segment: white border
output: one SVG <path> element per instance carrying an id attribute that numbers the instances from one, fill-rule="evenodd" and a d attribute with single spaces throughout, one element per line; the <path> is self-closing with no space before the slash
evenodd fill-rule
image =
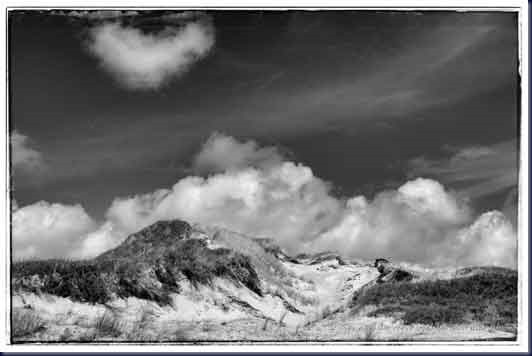
<path id="1" fill-rule="evenodd" d="M 7 335 L 8 323 L 5 310 L 1 310 L 2 320 L 0 324 L 0 351 L 5 352 L 174 352 L 340 352 L 529 352 L 528 290 L 529 282 L 528 270 L 528 187 L 529 118 L 528 97 L 528 35 L 529 31 L 528 14 L 528 3 L 522 0 L 457 0 L 443 1 L 411 0 L 407 1 L 389 0 L 359 0 L 355 1 L 337 0 L 328 0 L 325 5 L 321 0 L 294 1 L 272 0 L 267 2 L 256 0 L 240 0 L 228 2 L 221 0 L 180 0 L 178 4 L 173 0 L 157 0 L 148 6 L 140 0 L 92 0 L 88 6 L 86 2 L 75 0 L 56 0 L 48 3 L 38 0 L 4 0 L 3 5 L 6 12 L 2 18 L 1 28 L 6 31 L 7 8 L 26 7 L 65 8 L 126 7 L 141 7 L 147 9 L 160 7 L 227 9 L 232 6 L 241 9 L 255 9 L 265 7 L 269 10 L 281 10 L 290 7 L 302 7 L 309 10 L 332 8 L 336 9 L 423 10 L 492 11 L 519 11 L 519 38 L 521 85 L 521 127 L 519 203 L 518 233 L 519 239 L 518 259 L 519 263 L 519 329 L 517 342 L 488 342 L 480 344 L 476 342 L 433 342 L 378 344 L 331 343 L 323 344 L 240 344 L 172 345 L 167 344 L 153 345 L 118 344 L 102 345 L 56 345 L 52 344 L 10 345 Z M 4 227 L 5 234 L 1 243 L 5 251 L 6 261 L 9 261 L 9 250 L 10 218 L 8 213 L 10 204 L 9 189 L 7 135 L 0 135 L 0 146 L 5 158 L 1 160 L 1 167 L 6 174 L 0 176 L 0 184 L 6 188 L 1 191 L 4 204 L 0 204 L 0 225 Z M 2 263 L 0 267 L 0 280 L 5 291 L 9 291 L 9 265 Z M 7 84 L 6 49 L 6 33 L 3 34 L 0 45 L 4 53 L 2 72 Z M 8 112 L 6 86 L 3 85 L 1 90 L 4 113 Z M 0 292 L 0 305 L 9 307 L 9 294 Z M 2 122 L 7 130 L 7 121 Z M 1 119 L 6 120 L 6 114 Z"/>

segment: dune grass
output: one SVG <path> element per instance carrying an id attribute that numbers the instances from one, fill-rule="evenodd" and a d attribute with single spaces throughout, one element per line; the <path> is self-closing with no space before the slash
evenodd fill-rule
<path id="1" fill-rule="evenodd" d="M 499 326 L 516 323 L 517 317 L 517 273 L 481 273 L 473 276 L 448 280 L 425 281 L 416 283 L 404 282 L 377 284 L 367 289 L 355 293 L 353 300 L 353 308 L 369 305 L 374 305 L 378 307 L 368 316 L 391 315 L 400 315 L 406 325 L 415 323 L 432 325 L 449 324 L 457 324 L 466 322 L 477 321 L 490 326 Z"/>
<path id="2" fill-rule="evenodd" d="M 239 282 L 257 294 L 261 295 L 260 281 L 247 256 L 224 248 L 209 249 L 204 241 L 192 239 L 175 241 L 161 255 L 147 254 L 140 256 L 119 255 L 115 253 L 104 258 L 85 261 L 53 260 L 15 262 L 12 268 L 12 289 L 40 293 L 46 293 L 69 298 L 75 301 L 104 304 L 116 296 L 124 298 L 131 296 L 142 299 L 155 301 L 163 306 L 171 303 L 170 293 L 179 293 L 180 288 L 177 282 L 181 274 L 195 284 L 208 284 L 216 277 L 222 277 Z"/>
<path id="3" fill-rule="evenodd" d="M 45 328 L 45 323 L 33 310 L 19 309 L 13 309 L 11 317 L 11 335 L 16 338 L 24 337 L 29 336 Z"/>

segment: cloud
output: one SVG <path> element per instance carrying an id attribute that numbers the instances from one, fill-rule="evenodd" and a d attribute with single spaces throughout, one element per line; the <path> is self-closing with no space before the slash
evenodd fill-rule
<path id="1" fill-rule="evenodd" d="M 14 259 L 45 258 L 64 258 L 75 257 L 85 234 L 93 230 L 96 224 L 80 205 L 65 205 L 56 203 L 52 204 L 41 201 L 30 205 L 19 208 L 12 214 L 12 242 Z"/>
<path id="2" fill-rule="evenodd" d="M 338 30 L 339 24 L 321 20 L 311 14 L 305 14 L 303 23 L 291 24 L 285 38 L 292 47 L 290 51 L 301 59 L 283 63 L 283 69 L 288 69 L 282 85 L 267 91 L 243 89 L 247 105 L 239 104 L 238 109 L 231 117 L 233 121 L 238 116 L 247 133 L 258 135 L 264 126 L 264 122 L 268 121 L 268 132 L 299 135 L 304 131 L 315 132 L 333 127 L 348 133 L 356 133 L 370 126 L 390 123 L 394 126 L 403 124 L 400 120 L 451 118 L 457 114 L 441 113 L 437 108 L 452 106 L 456 107 L 506 85 L 517 87 L 516 26 L 510 24 L 497 15 L 489 14 L 474 14 L 464 23 L 464 14 L 448 14 L 435 21 L 426 22 L 426 16 L 421 16 L 417 19 L 407 15 L 409 25 L 401 27 L 401 31 L 383 28 L 381 34 L 368 32 L 367 43 L 373 44 L 352 46 L 349 41 L 339 42 L 337 37 L 343 35 Z M 312 76 L 305 75 L 309 42 L 330 50 L 313 52 L 312 64 L 316 67 Z M 400 38 L 401 46 L 375 46 L 382 38 L 387 43 L 395 43 L 391 38 Z M 359 34 L 350 32 L 350 27 L 342 27 L 345 36 L 356 38 Z M 317 24 L 306 33 L 301 32 L 302 27 L 312 25 L 309 20 Z M 261 57 L 247 64 L 266 64 Z M 279 67 L 273 67 L 268 72 L 272 76 Z M 333 55 L 339 47 L 342 51 L 342 56 Z M 506 49 L 496 51 L 494 45 Z"/>
<path id="3" fill-rule="evenodd" d="M 197 177 L 187 177 L 176 183 L 171 190 L 161 190 L 154 193 L 115 200 L 109 209 L 108 218 L 114 223 L 130 233 L 158 220 L 179 218 L 192 222 L 223 227 L 256 236 L 273 236 L 286 247 L 296 250 L 300 239 L 311 238 L 333 223 L 341 208 L 340 202 L 328 194 L 329 188 L 327 184 L 314 176 L 309 168 L 289 162 L 285 162 L 267 171 L 249 168 L 236 172 L 230 172 L 213 175 L 207 178 Z"/>
<path id="4" fill-rule="evenodd" d="M 459 185 L 461 193 L 471 198 L 476 198 L 495 193 L 517 186 L 518 178 L 518 167 L 517 140 L 511 140 L 502 142 L 489 146 L 471 146 L 458 148 L 454 147 L 443 147 L 446 151 L 451 153 L 451 156 L 439 159 L 431 159 L 420 156 L 409 161 L 409 176 L 417 176 L 422 175 L 434 177 L 449 185 Z"/>
<path id="5" fill-rule="evenodd" d="M 105 222 L 96 230 L 89 233 L 84 236 L 78 249 L 73 253 L 73 257 L 82 259 L 93 258 L 106 251 L 118 246 L 128 235 L 109 222 Z"/>
<path id="6" fill-rule="evenodd" d="M 476 218 L 467 201 L 435 180 L 424 178 L 411 179 L 396 189 L 384 190 L 370 200 L 363 196 L 340 198 L 332 195 L 329 183 L 315 176 L 309 167 L 283 159 L 274 147 L 261 147 L 254 141 L 241 142 L 229 136 L 214 134 L 206 142 L 196 158 L 210 174 L 206 177 L 190 176 L 181 179 L 170 189 L 160 189 L 151 193 L 114 199 L 106 214 L 106 221 L 99 225 L 91 219 L 80 205 L 66 205 L 41 202 L 18 209 L 13 214 L 13 243 L 16 258 L 33 257 L 45 258 L 54 257 L 90 258 L 118 245 L 131 233 L 135 232 L 159 220 L 181 219 L 194 223 L 225 228 L 255 237 L 272 237 L 291 254 L 332 250 L 351 258 L 373 259 L 379 257 L 431 266 L 497 265 L 515 267 L 517 236 L 512 224 L 501 212 L 495 211 L 485 213 Z M 235 159 L 211 164 L 216 157 L 224 158 L 227 153 L 234 154 Z"/>
<path id="7" fill-rule="evenodd" d="M 457 242 L 455 246 L 455 254 L 464 264 L 471 265 L 483 265 L 487 264 L 503 266 L 508 266 L 516 268 L 517 254 L 517 235 L 515 230 L 511 223 L 504 214 L 498 211 L 491 211 L 483 214 L 470 226 L 460 231 L 457 236 Z"/>
<path id="8" fill-rule="evenodd" d="M 196 62 L 207 55 L 214 44 L 214 29 L 210 20 L 206 16 L 196 21 L 191 21 L 180 27 L 174 26 L 167 26 L 163 31 L 156 33 L 145 33 L 136 28 L 124 26 L 118 22 L 112 23 L 103 23 L 92 28 L 89 34 L 88 49 L 95 57 L 99 59 L 103 68 L 113 76 L 123 87 L 135 90 L 156 89 L 167 83 L 171 79 L 183 74 Z"/>
<path id="9" fill-rule="evenodd" d="M 495 212 L 497 219 L 488 219 L 482 215 L 476 222 L 471 209 L 459 195 L 447 190 L 437 181 L 421 178 L 408 181 L 397 189 L 380 192 L 371 202 L 362 196 L 346 199 L 333 196 L 328 183 L 315 176 L 309 167 L 289 161 L 259 167 L 244 167 L 228 163 L 227 170 L 207 177 L 191 176 L 180 180 L 170 189 L 164 189 L 148 194 L 116 199 L 109 208 L 107 219 L 124 231 L 132 232 L 161 219 L 182 219 L 195 223 L 220 226 L 254 236 L 270 236 L 290 252 L 336 250 L 348 257 L 366 258 L 385 257 L 397 260 L 440 266 L 476 264 L 491 264 L 514 266 L 516 237 L 507 219 Z M 215 135 L 209 139 L 204 147 L 205 152 L 211 152 L 218 144 L 212 141 L 231 142 L 232 151 L 238 152 L 244 157 L 258 150 L 257 145 L 250 151 L 249 144 Z"/>
<path id="10" fill-rule="evenodd" d="M 349 200 L 341 222 L 311 243 L 311 250 L 335 249 L 340 252 L 346 252 L 353 257 L 364 258 L 386 257 L 394 260 L 419 263 L 425 265 L 444 266 L 493 265 L 515 267 L 517 236 L 509 220 L 500 212 L 485 213 L 477 219 L 472 221 L 470 210 L 442 188 L 440 184 L 432 180 L 424 179 L 417 179 L 408 182 L 396 191 L 389 191 L 378 194 L 373 201 L 368 202 L 365 197 L 356 197 Z M 403 194 L 405 186 L 414 186 L 424 192 L 421 201 L 418 196 L 413 199 Z M 430 185 L 431 189 L 423 188 Z"/>
<path id="11" fill-rule="evenodd" d="M 41 173 L 45 168 L 44 160 L 41 153 L 30 146 L 30 140 L 28 136 L 22 134 L 17 131 L 13 131 L 11 135 L 11 162 L 14 173 L 22 173 L 28 175 Z"/>
<path id="12" fill-rule="evenodd" d="M 203 146 L 202 150 L 195 156 L 193 164 L 194 171 L 200 174 L 215 173 L 226 171 L 232 171 L 249 167 L 261 168 L 265 169 L 277 165 L 282 162 L 283 158 L 281 154 L 276 147 L 267 147 L 261 148 L 255 141 L 251 140 L 244 142 L 240 142 L 230 136 L 219 133 L 213 133 Z"/>

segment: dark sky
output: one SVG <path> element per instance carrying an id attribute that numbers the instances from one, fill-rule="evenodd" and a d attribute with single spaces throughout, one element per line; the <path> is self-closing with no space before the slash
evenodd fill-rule
<path id="1" fill-rule="evenodd" d="M 315 175 L 332 182 L 339 195 L 362 193 L 371 197 L 376 191 L 397 186 L 412 176 L 433 176 L 450 188 L 470 193 L 478 210 L 501 209 L 515 185 L 519 95 L 517 13 L 457 12 L 345 11 L 209 11 L 215 31 L 215 44 L 209 55 L 191 66 L 187 72 L 158 89 L 138 91 L 121 88 L 86 48 L 87 29 L 96 24 L 87 18 L 40 12 L 19 12 L 10 13 L 9 69 L 10 81 L 10 128 L 28 137 L 30 145 L 41 154 L 46 166 L 45 172 L 13 174 L 14 196 L 20 206 L 43 200 L 68 204 L 80 203 L 99 220 L 115 197 L 149 192 L 172 185 L 188 173 L 191 158 L 215 130 L 240 139 L 253 139 L 265 145 L 279 145 L 291 158 L 312 168 Z M 468 147 L 494 148 L 502 153 L 481 165 L 459 163 L 451 158 Z M 164 21 L 160 12 L 148 12 L 122 20 L 147 32 L 159 30 Z M 512 175 L 502 184 L 493 183 L 502 170 Z M 468 178 L 473 171 L 490 176 Z"/>

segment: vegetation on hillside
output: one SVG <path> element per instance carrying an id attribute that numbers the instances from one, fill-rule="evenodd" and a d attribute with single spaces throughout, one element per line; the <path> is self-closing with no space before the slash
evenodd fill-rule
<path id="1" fill-rule="evenodd" d="M 447 280 L 426 281 L 413 283 L 409 282 L 401 282 L 377 284 L 356 293 L 353 298 L 353 309 L 373 304 L 378 307 L 369 316 L 384 315 L 396 315 L 402 318 L 405 324 L 417 323 L 435 325 L 446 323 L 451 324 L 474 321 L 478 321 L 491 326 L 499 326 L 517 323 L 517 273 L 509 270 L 486 270 L 485 272 L 476 274 L 472 276 Z"/>
<path id="2" fill-rule="evenodd" d="M 48 293 L 64 297 L 69 297 L 73 300 L 94 303 L 104 303 L 115 297 L 127 297 L 132 296 L 165 304 L 170 303 L 169 293 L 180 291 L 179 282 L 184 277 L 194 284 L 210 284 L 215 277 L 223 277 L 240 283 L 256 293 L 261 294 L 260 281 L 247 256 L 225 248 L 209 249 L 205 241 L 197 239 L 183 239 L 188 233 L 186 223 L 168 226 L 166 222 L 160 222 L 132 235 L 120 246 L 92 260 L 82 261 L 51 260 L 39 261 L 24 261 L 15 263 L 12 267 L 12 282 L 14 290 L 24 290 L 40 293 Z"/>

